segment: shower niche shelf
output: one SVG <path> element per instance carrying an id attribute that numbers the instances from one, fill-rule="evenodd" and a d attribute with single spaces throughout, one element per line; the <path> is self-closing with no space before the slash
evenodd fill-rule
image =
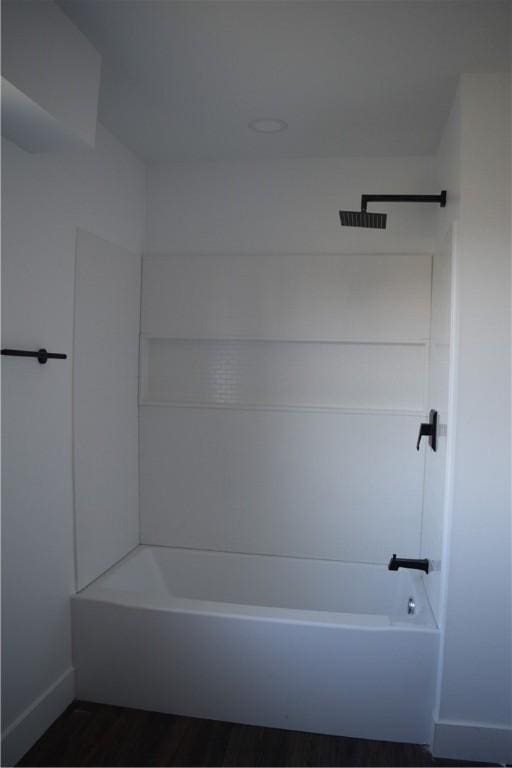
<path id="1" fill-rule="evenodd" d="M 255 339 L 166 338 L 141 336 L 140 406 L 205 407 L 238 409 L 327 410 L 380 413 L 418 414 L 423 413 L 428 345 L 424 340 L 378 343 L 370 341 L 306 341 Z"/>

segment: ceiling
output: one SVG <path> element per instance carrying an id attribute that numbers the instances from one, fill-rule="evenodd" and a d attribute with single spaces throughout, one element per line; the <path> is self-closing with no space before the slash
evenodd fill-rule
<path id="1" fill-rule="evenodd" d="M 353 156 L 401 156 L 431 154 L 435 149 L 451 104 L 459 73 L 499 71 L 509 69 L 510 24 L 508 0 L 237 0 L 58 0 L 60 6 L 96 47 L 103 57 L 99 116 L 102 123 L 125 144 L 149 162 L 172 160 Z M 258 134 L 248 128 L 248 123 L 258 118 L 277 118 L 288 122 L 288 129 L 275 134 Z"/>

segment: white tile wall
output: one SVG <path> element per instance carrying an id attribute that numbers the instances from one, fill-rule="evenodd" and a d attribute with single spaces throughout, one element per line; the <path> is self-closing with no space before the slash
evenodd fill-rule
<path id="1" fill-rule="evenodd" d="M 415 450 L 417 430 L 425 404 L 426 363 L 430 325 L 431 256 L 421 255 L 373 255 L 249 256 L 228 255 L 147 257 L 143 267 L 141 445 L 141 534 L 143 543 L 383 563 L 395 552 L 413 556 L 419 555 L 424 454 Z"/>
<path id="2" fill-rule="evenodd" d="M 418 417 L 357 414 L 144 407 L 141 413 L 141 467 L 142 543 L 383 563 L 395 552 L 418 557 L 424 456 L 415 450 Z"/>
<path id="3" fill-rule="evenodd" d="M 424 498 L 422 524 L 422 556 L 431 559 L 434 568 L 424 580 L 425 585 L 436 620 L 440 621 L 440 601 L 442 573 L 447 564 L 442 562 L 443 548 L 443 535 L 446 525 L 446 477 L 448 432 L 453 429 L 453 423 L 449 423 L 450 354 L 453 317 L 453 262 L 456 245 L 456 228 L 450 227 L 442 240 L 439 252 L 435 254 L 433 261 L 432 300 L 432 326 L 429 373 L 428 409 L 433 408 L 438 411 L 439 425 L 439 434 L 437 452 L 427 451 L 425 469 Z"/>
<path id="4" fill-rule="evenodd" d="M 164 402 L 206 404 L 249 407 L 258 406 L 282 406 L 412 410 L 421 411 L 423 407 L 427 345 L 370 344 L 213 340 L 144 339 L 146 345 L 143 402 Z"/>
<path id="5" fill-rule="evenodd" d="M 73 418 L 76 556 L 77 586 L 81 589 L 138 544 L 139 532 L 138 507 L 138 426 L 137 418 L 139 302 L 140 288 L 140 256 L 79 229 L 77 238 L 73 388 Z"/>
<path id="6" fill-rule="evenodd" d="M 274 339 L 308 341 L 367 341 L 371 342 L 426 341 L 429 335 L 431 257 L 427 255 L 345 254 L 341 255 L 260 255 L 248 256 L 226 255 L 149 256 L 144 258 L 142 332 L 149 337 Z"/>

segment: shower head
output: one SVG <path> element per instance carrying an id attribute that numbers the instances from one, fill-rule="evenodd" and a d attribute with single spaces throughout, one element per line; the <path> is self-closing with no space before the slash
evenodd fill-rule
<path id="1" fill-rule="evenodd" d="M 437 203 L 442 207 L 446 207 L 446 191 L 444 190 L 438 195 L 373 195 L 363 194 L 361 198 L 361 211 L 351 211 L 339 210 L 341 226 L 346 226 L 381 229 L 385 229 L 387 222 L 387 214 L 383 213 L 371 213 L 367 212 L 367 204 L 370 202 L 404 202 L 427 203 Z"/>
<path id="2" fill-rule="evenodd" d="M 387 221 L 387 214 L 383 213 L 370 213 L 366 211 L 350 211 L 340 210 L 339 212 L 341 225 L 344 226 L 359 227 L 381 229 L 385 229 Z"/>

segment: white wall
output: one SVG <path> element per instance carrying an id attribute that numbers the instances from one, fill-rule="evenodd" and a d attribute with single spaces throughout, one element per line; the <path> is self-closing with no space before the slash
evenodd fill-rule
<path id="1" fill-rule="evenodd" d="M 146 256 L 144 274 L 142 332 L 148 337 L 266 340 L 315 342 L 378 343 L 424 343 L 429 339 L 431 259 L 428 254 L 389 253 L 328 255 L 311 254 L 270 255 L 261 253 L 216 255 L 211 254 L 157 257 Z"/>
<path id="2" fill-rule="evenodd" d="M 28 151 L 43 151 L 63 145 L 83 143 L 93 147 L 95 140 L 100 80 L 101 57 L 92 45 L 53 2 L 37 0 L 6 0 L 2 4 L 2 134 Z"/>
<path id="3" fill-rule="evenodd" d="M 414 449 L 417 426 L 423 418 L 430 315 L 431 256 L 427 255 L 211 255 L 145 258 L 142 315 L 144 361 L 141 410 L 141 534 L 143 543 L 385 563 L 393 552 L 418 556 L 422 505 L 423 455 Z"/>
<path id="4" fill-rule="evenodd" d="M 510 85 L 508 75 L 464 75 L 440 152 L 440 176 L 452 202 L 440 218 L 441 237 L 452 219 L 458 222 L 455 273 L 457 312 L 455 346 L 456 375 L 454 409 L 451 416 L 454 433 L 448 471 L 451 493 L 451 509 L 447 520 L 442 611 L 443 637 L 434 748 L 437 755 L 465 759 L 509 762 L 512 756 L 511 727 L 511 618 L 510 419 Z"/>
<path id="5" fill-rule="evenodd" d="M 77 589 L 83 588 L 139 543 L 138 422 L 139 338 L 141 256 L 79 229 L 77 237 L 76 262 L 73 394 L 74 486 Z"/>
<path id="6" fill-rule="evenodd" d="M 46 711 L 44 694 L 60 677 L 66 684 L 57 688 L 63 704 L 72 693 L 69 596 L 74 591 L 71 374 L 72 358 L 65 361 L 52 361 L 41 367 L 36 361 L 3 357 L 3 526 L 2 553 L 3 727 L 9 727 L 21 716 L 21 725 L 12 729 L 6 743 L 5 760 L 14 759 L 52 720 L 52 712 Z M 3 144 L 3 181 L 2 240 L 3 261 L 2 346 L 35 349 L 45 345 L 49 350 L 72 355 L 76 227 L 80 227 L 134 252 L 141 252 L 144 233 L 145 167 L 99 125 L 96 149 L 31 156 L 5 140 Z M 38 696 L 44 699 L 26 723 L 22 715 Z"/>
<path id="7" fill-rule="evenodd" d="M 457 231 L 455 225 L 449 227 L 441 241 L 433 259 L 432 282 L 432 309 L 427 410 L 436 409 L 438 422 L 436 451 L 426 450 L 421 533 L 421 556 L 430 559 L 429 574 L 422 577 L 436 620 L 440 624 L 440 603 L 443 572 L 443 552 L 445 528 L 445 510 L 449 488 L 446 479 L 448 440 L 453 438 L 453 427 L 450 414 L 450 400 L 453 388 L 454 368 L 452 335 L 455 315 L 454 282 L 452 278 L 454 253 Z"/>
<path id="8" fill-rule="evenodd" d="M 418 557 L 423 461 L 414 448 L 419 416 L 301 411 L 283 409 L 250 411 L 246 409 L 157 408 L 145 407 L 141 416 L 141 506 L 142 542 L 146 543 L 230 551 L 319 558 L 384 564 L 394 551 Z"/>
<path id="9" fill-rule="evenodd" d="M 389 214 L 387 231 L 340 228 L 338 209 L 359 210 L 361 193 L 408 193 L 438 191 L 438 180 L 431 157 L 369 159 L 362 158 L 291 160 L 245 163 L 197 163 L 151 166 L 148 175 L 148 234 L 146 254 L 231 253 L 429 253 L 433 251 L 436 215 L 435 206 L 386 205 Z M 369 210 L 380 210 L 377 205 Z"/>
<path id="10" fill-rule="evenodd" d="M 430 325 L 431 250 L 435 234 L 435 211 L 430 207 L 391 207 L 388 231 L 341 229 L 338 216 L 339 207 L 359 208 L 361 192 L 390 191 L 402 192 L 435 191 L 432 162 L 426 158 L 395 160 L 284 161 L 277 163 L 179 165 L 148 169 L 148 244 L 143 273 L 143 364 L 141 415 L 141 536 L 148 543 L 385 563 L 394 551 L 411 556 L 419 556 L 424 455 L 415 451 L 417 428 L 424 415 L 427 349 Z"/>

